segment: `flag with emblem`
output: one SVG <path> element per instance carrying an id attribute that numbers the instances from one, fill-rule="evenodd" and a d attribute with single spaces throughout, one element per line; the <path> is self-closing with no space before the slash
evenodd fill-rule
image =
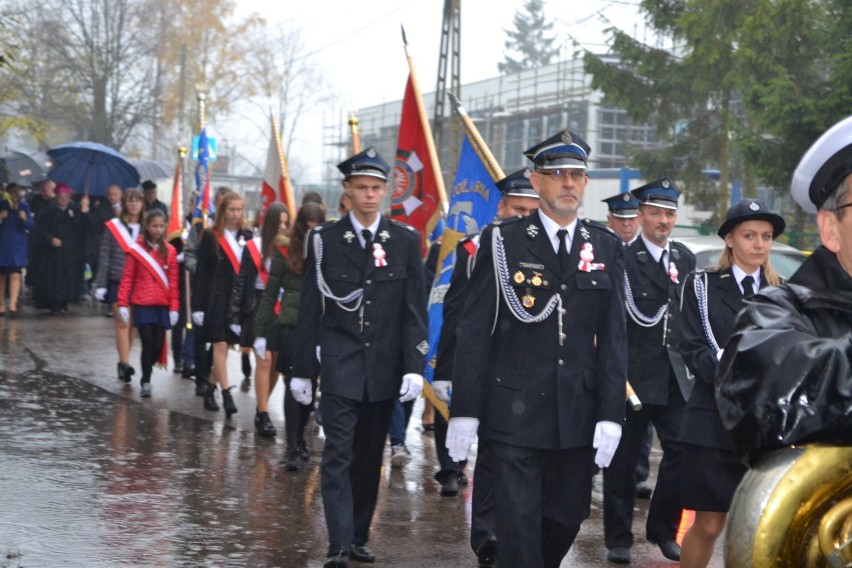
<path id="1" fill-rule="evenodd" d="M 206 221 L 213 213 L 211 198 L 211 190 L 209 170 L 209 162 L 210 150 L 205 126 L 200 132 L 198 144 L 198 162 L 195 173 L 196 189 L 196 197 L 193 215 L 193 223 Z"/>

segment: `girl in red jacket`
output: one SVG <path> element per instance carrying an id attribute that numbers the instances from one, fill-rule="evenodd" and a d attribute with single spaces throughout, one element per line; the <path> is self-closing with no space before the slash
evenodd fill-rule
<path id="1" fill-rule="evenodd" d="M 142 343 L 141 362 L 141 397 L 151 397 L 150 379 L 153 366 L 166 353 L 165 334 L 178 321 L 179 299 L 178 264 L 175 249 L 165 241 L 166 219 L 162 211 L 155 209 L 146 214 L 140 238 L 128 251 L 118 291 L 119 314 L 123 321 L 129 321 L 129 306 L 133 305 L 133 319 Z"/>

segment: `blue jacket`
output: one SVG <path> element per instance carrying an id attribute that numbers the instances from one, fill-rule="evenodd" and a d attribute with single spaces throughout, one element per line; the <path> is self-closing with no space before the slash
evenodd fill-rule
<path id="1" fill-rule="evenodd" d="M 0 222 L 0 267 L 25 267 L 27 263 L 29 233 L 34 227 L 33 217 L 27 203 L 22 201 L 15 206 L 5 199 L 0 199 L 0 211 L 8 211 L 8 216 Z M 19 211 L 24 211 L 26 215 L 26 222 L 19 217 Z"/>

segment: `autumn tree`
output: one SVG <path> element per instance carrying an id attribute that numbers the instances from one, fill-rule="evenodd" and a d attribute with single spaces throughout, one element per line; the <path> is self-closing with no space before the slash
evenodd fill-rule
<path id="1" fill-rule="evenodd" d="M 504 61 L 498 63 L 498 71 L 502 74 L 516 73 L 522 70 L 536 68 L 549 64 L 558 56 L 559 48 L 554 46 L 555 37 L 550 34 L 553 28 L 553 22 L 546 17 L 544 11 L 544 0 L 526 0 L 522 10 L 516 10 L 513 21 L 514 29 L 504 31 L 508 37 L 505 42 Z"/>

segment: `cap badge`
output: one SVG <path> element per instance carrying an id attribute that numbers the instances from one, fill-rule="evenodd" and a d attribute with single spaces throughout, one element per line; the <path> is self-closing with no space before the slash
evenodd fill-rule
<path id="1" fill-rule="evenodd" d="M 537 226 L 536 226 L 532 224 L 526 227 L 526 232 L 529 238 L 535 238 L 537 235 L 539 230 Z"/>
<path id="2" fill-rule="evenodd" d="M 670 188 L 671 185 L 668 179 L 663 179 L 661 183 L 661 186 L 666 189 Z"/>
<path id="3" fill-rule="evenodd" d="M 517 271 L 513 276 L 515 283 L 520 284 L 524 282 L 526 278 L 525 277 L 524 273 L 521 271 Z"/>
<path id="4" fill-rule="evenodd" d="M 370 158 L 375 158 L 377 155 L 376 151 L 372 148 L 369 148 L 366 152 L 366 156 Z"/>
<path id="5" fill-rule="evenodd" d="M 625 201 L 625 202 L 630 200 L 630 198 L 631 198 L 629 193 L 625 193 L 623 194 L 622 195 L 622 200 Z"/>
<path id="6" fill-rule="evenodd" d="M 564 144 L 571 144 L 573 143 L 573 139 L 570 133 L 566 130 L 561 134 L 560 141 Z"/>
<path id="7" fill-rule="evenodd" d="M 529 309 L 535 306 L 535 299 L 532 295 L 528 294 L 522 297 L 522 304 L 525 308 Z"/>
<path id="8" fill-rule="evenodd" d="M 531 176 L 531 171 L 528 169 L 530 168 L 525 168 L 522 175 L 524 176 L 522 177 L 529 179 Z"/>
<path id="9" fill-rule="evenodd" d="M 390 238 L 390 234 L 387 230 L 383 230 L 379 232 L 378 236 L 380 240 L 384 243 L 385 242 Z"/>
<path id="10" fill-rule="evenodd" d="M 751 202 L 749 205 L 749 209 L 753 211 L 757 211 L 761 208 L 760 207 L 756 202 Z"/>

